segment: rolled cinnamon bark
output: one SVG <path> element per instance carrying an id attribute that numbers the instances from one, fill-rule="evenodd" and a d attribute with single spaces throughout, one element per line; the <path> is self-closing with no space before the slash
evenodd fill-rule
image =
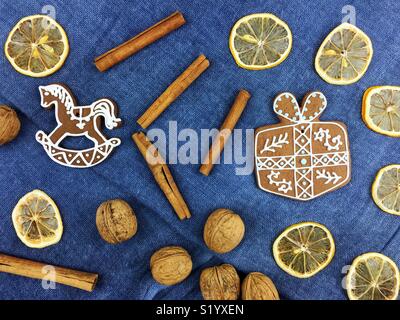
<path id="1" fill-rule="evenodd" d="M 171 205 L 179 218 L 181 220 L 187 219 L 191 217 L 190 211 L 174 180 L 172 175 L 164 159 L 159 153 L 156 147 L 149 140 L 144 133 L 140 132 L 132 135 L 132 138 L 148 165 L 153 175 L 155 180 Z"/>
<path id="2" fill-rule="evenodd" d="M 10 256 L 0 253 L 0 272 L 12 274 L 37 279 L 47 279 L 47 275 L 46 271 L 49 266 L 53 268 L 54 274 L 54 278 L 50 277 L 50 274 L 48 280 L 51 281 L 91 292 L 95 286 L 98 278 L 97 274 L 90 273 L 54 266 L 48 264 Z"/>
<path id="3" fill-rule="evenodd" d="M 153 103 L 143 114 L 136 122 L 145 129 L 155 121 L 168 107 L 172 103 L 209 67 L 210 63 L 209 61 L 203 54 L 196 58 L 192 63 L 161 95 L 160 97 L 156 99 Z"/>
<path id="4" fill-rule="evenodd" d="M 182 14 L 177 11 L 171 15 L 122 44 L 114 48 L 95 59 L 95 65 L 99 71 L 104 72 L 118 63 L 121 62 L 142 49 L 163 37 L 182 26 L 186 22 Z"/>
<path id="5" fill-rule="evenodd" d="M 234 128 L 246 106 L 248 101 L 251 96 L 249 92 L 242 89 L 237 96 L 233 105 L 230 110 L 221 127 L 219 132 L 213 141 L 212 145 L 206 157 L 203 162 L 202 166 L 200 167 L 200 171 L 203 175 L 208 176 L 212 170 L 214 165 L 219 158 L 221 153 L 223 150 L 226 142 L 229 138 Z"/>

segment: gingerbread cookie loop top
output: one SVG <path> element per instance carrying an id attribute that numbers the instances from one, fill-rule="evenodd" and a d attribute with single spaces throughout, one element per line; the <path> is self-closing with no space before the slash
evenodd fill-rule
<path id="1" fill-rule="evenodd" d="M 310 122 L 314 120 L 319 118 L 319 117 L 325 109 L 327 105 L 327 101 L 325 96 L 320 92 L 312 92 L 307 95 L 303 100 L 302 108 L 300 108 L 296 99 L 293 94 L 289 93 L 283 93 L 277 96 L 274 101 L 274 110 L 275 112 L 281 120 L 281 122 L 285 122 L 286 119 L 290 122 L 297 123 Z"/>
<path id="2" fill-rule="evenodd" d="M 46 86 L 40 86 L 39 89 L 41 97 L 41 106 L 47 109 L 54 105 L 57 124 L 57 126 L 48 136 L 42 131 L 36 132 L 36 139 L 44 148 L 50 158 L 54 161 L 62 165 L 77 168 L 84 168 L 91 167 L 100 163 L 105 160 L 116 146 L 120 145 L 121 141 L 117 138 L 107 139 L 103 134 L 100 129 L 101 124 L 100 117 L 104 118 L 106 128 L 110 130 L 120 125 L 121 119 L 117 118 L 117 105 L 109 99 L 104 98 L 96 101 L 90 105 L 82 106 L 78 106 L 72 93 L 66 85 L 58 84 L 51 84 Z M 70 136 L 84 136 L 93 141 L 94 147 L 83 150 L 73 150 L 62 148 L 60 144 L 64 138 Z"/>
<path id="3" fill-rule="evenodd" d="M 327 98 L 320 92 L 313 92 L 305 95 L 301 107 L 292 93 L 283 93 L 277 96 L 274 102 L 273 107 L 280 120 L 279 124 L 267 126 L 257 129 L 255 141 L 256 173 L 258 184 L 262 190 L 290 198 L 304 201 L 312 199 L 330 191 L 340 188 L 350 181 L 350 158 L 348 137 L 346 126 L 339 122 L 332 122 L 318 121 L 321 115 L 327 106 Z"/>

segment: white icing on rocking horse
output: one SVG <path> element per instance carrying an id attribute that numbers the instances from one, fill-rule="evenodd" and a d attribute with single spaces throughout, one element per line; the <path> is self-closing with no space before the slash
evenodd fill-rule
<path id="1" fill-rule="evenodd" d="M 113 149 L 122 142 L 117 138 L 107 139 L 100 130 L 101 122 L 101 117 L 104 118 L 106 128 L 111 130 L 119 125 L 122 120 L 116 117 L 117 107 L 113 101 L 104 98 L 86 106 L 78 106 L 75 99 L 67 86 L 59 84 L 52 84 L 47 86 L 40 86 L 39 89 L 41 96 L 41 106 L 47 109 L 54 105 L 55 107 L 57 126 L 48 136 L 42 131 L 38 131 L 36 135 L 36 140 L 42 144 L 50 158 L 61 165 L 78 168 L 87 168 L 98 164 L 106 159 Z M 69 136 L 85 136 L 94 142 L 94 147 L 83 150 L 72 150 L 63 148 L 59 146 L 63 139 Z"/>

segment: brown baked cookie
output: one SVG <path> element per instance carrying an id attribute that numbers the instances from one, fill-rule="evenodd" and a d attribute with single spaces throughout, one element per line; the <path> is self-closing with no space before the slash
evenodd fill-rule
<path id="1" fill-rule="evenodd" d="M 349 145 L 347 130 L 343 123 L 330 121 L 319 121 L 319 118 L 327 106 L 327 100 L 321 92 L 311 92 L 304 97 L 300 108 L 295 97 L 290 93 L 283 93 L 277 96 L 274 102 L 274 110 L 280 120 L 279 124 L 261 127 L 256 130 L 255 140 L 256 174 L 259 187 L 265 191 L 298 200 L 309 200 L 344 186 L 350 181 L 351 171 Z"/>
<path id="2" fill-rule="evenodd" d="M 44 148 L 49 157 L 54 161 L 62 165 L 75 168 L 86 168 L 94 166 L 102 162 L 109 156 L 113 149 L 121 143 L 120 139 L 116 138 L 108 139 L 102 132 L 101 120 L 103 119 L 106 128 L 110 130 L 121 126 L 121 119 L 117 118 L 118 112 L 118 108 L 115 102 L 107 98 L 100 99 L 88 105 L 79 105 L 70 89 L 65 85 L 57 83 L 39 87 L 41 98 L 41 106 L 49 110 L 53 105 L 55 110 L 56 126 L 52 132 L 48 135 L 41 130 L 36 133 L 36 139 Z M 83 136 L 93 141 L 94 147 L 82 150 L 68 149 L 61 146 L 62 141 L 69 136 Z"/>

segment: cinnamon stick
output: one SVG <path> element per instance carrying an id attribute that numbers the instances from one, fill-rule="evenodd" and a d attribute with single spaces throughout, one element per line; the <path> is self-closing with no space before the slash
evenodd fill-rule
<path id="1" fill-rule="evenodd" d="M 217 161 L 219 159 L 220 155 L 224 148 L 226 142 L 229 138 L 231 134 L 247 104 L 247 103 L 251 96 L 249 92 L 245 90 L 240 90 L 230 110 L 217 135 L 213 141 L 212 145 L 206 157 L 203 162 L 202 166 L 200 167 L 200 171 L 203 175 L 208 176 L 212 170 L 214 165 Z"/>
<path id="2" fill-rule="evenodd" d="M 210 62 L 204 55 L 200 55 L 166 90 L 162 93 L 160 97 L 156 99 L 153 103 L 143 114 L 136 122 L 144 128 L 146 128 L 158 118 L 165 109 L 181 95 L 209 66 Z"/>
<path id="3" fill-rule="evenodd" d="M 8 273 L 21 276 L 37 279 L 42 279 L 46 278 L 46 268 L 50 265 L 42 263 L 10 256 L 0 253 L 0 272 Z M 61 267 L 51 266 L 54 271 L 54 279 L 49 276 L 49 280 L 62 284 L 91 292 L 95 286 L 98 278 L 98 274 L 88 273 Z"/>
<path id="4" fill-rule="evenodd" d="M 165 161 L 156 148 L 148 139 L 143 132 L 132 134 L 132 138 L 136 144 L 139 150 L 145 159 L 157 183 L 163 192 L 178 216 L 180 220 L 186 219 L 191 217 L 191 214 L 179 190 Z"/>
<path id="5" fill-rule="evenodd" d="M 152 26 L 124 43 L 103 54 L 95 59 L 95 65 L 99 71 L 103 72 L 131 56 L 137 52 L 170 33 L 185 24 L 185 19 L 181 13 L 177 11 L 171 15 Z"/>

